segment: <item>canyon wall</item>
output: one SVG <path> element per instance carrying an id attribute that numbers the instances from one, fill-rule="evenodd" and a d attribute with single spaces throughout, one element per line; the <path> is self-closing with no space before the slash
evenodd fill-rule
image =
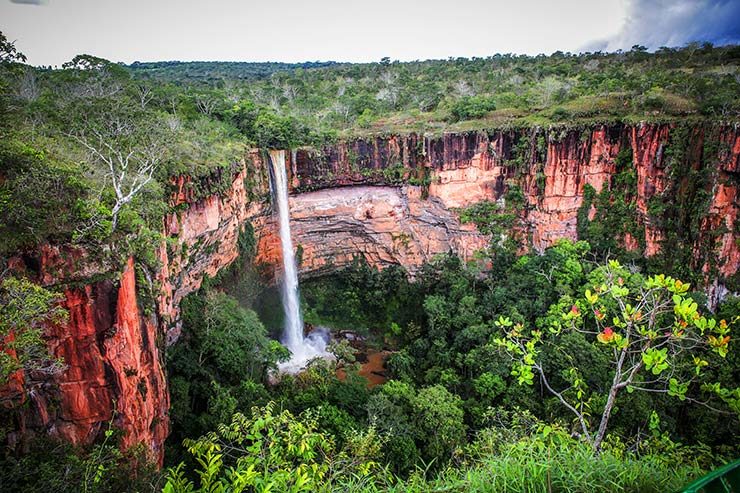
<path id="1" fill-rule="evenodd" d="M 661 220 L 650 209 L 650 204 L 660 201 L 668 205 L 686 191 L 704 194 L 711 199 L 692 212 L 702 224 L 690 240 L 698 262 L 704 261 L 704 271 L 726 278 L 736 275 L 740 265 L 737 222 L 740 149 L 740 132 L 737 125 L 698 125 L 681 134 L 672 124 L 598 125 L 589 129 L 527 129 L 455 134 L 424 138 L 416 135 L 396 135 L 344 142 L 321 150 L 304 149 L 295 152 L 291 165 L 293 190 L 297 193 L 313 190 L 362 184 L 384 185 L 417 184 L 431 200 L 437 200 L 447 209 L 463 208 L 484 200 L 503 202 L 511 186 L 519 187 L 526 197 L 526 206 L 519 210 L 526 246 L 541 252 L 560 238 L 578 239 L 578 214 L 584 203 L 584 192 L 588 184 L 597 194 L 605 187 L 612 191 L 626 186 L 618 181 L 617 157 L 623 152 L 630 163 L 627 170 L 635 175 L 637 184 L 624 191 L 634 204 L 634 221 L 639 225 L 638 238 L 631 232 L 621 239 L 625 247 L 650 257 L 661 252 L 665 237 Z M 687 148 L 680 150 L 681 166 L 690 172 L 678 173 L 669 155 L 678 161 L 679 143 Z M 692 190 L 697 173 L 702 175 L 700 190 Z"/>
<path id="2" fill-rule="evenodd" d="M 344 142 L 322 149 L 298 149 L 288 159 L 293 242 L 299 252 L 301 276 L 322 275 L 347 265 L 358 254 L 379 268 L 394 264 L 404 265 L 411 273 L 436 254 L 454 252 L 467 260 L 489 240 L 471 225 L 461 225 L 456 210 L 487 199 L 505 205 L 507 192 L 518 186 L 525 200 L 517 211 L 524 248 L 543 249 L 561 238 L 576 239 L 587 184 L 596 192 L 619 188 L 620 155 L 632 158 L 627 171 L 635 175 L 634 189 L 626 192 L 634 204 L 634 220 L 638 228 L 620 238 L 625 247 L 649 256 L 660 252 L 667 234 L 653 212 L 656 196 L 666 203 L 692 187 L 691 175 L 677 177 L 670 164 L 673 125 L 611 125 L 582 130 L 515 130 L 446 134 L 440 137 L 390 136 Z M 162 220 L 166 241 L 156 247 L 160 268 L 137 276 L 133 258 L 121 266 L 106 265 L 88 252 L 66 247 L 43 247 L 37 259 L 27 259 L 43 285 L 62 287 L 70 321 L 50 331 L 50 346 L 54 354 L 63 358 L 69 369 L 52 381 L 27 382 L 34 390 L 11 439 L 19 440 L 25 430 L 41 430 L 78 443 L 91 443 L 109 421 L 124 430 L 124 446 L 143 442 L 160 462 L 168 425 L 168 396 L 163 366 L 164 349 L 178 339 L 182 330 L 179 305 L 183 297 L 199 288 L 205 276 L 213 276 L 239 258 L 243 235 L 254 233 L 256 261 L 279 269 L 280 244 L 271 208 L 269 170 L 260 151 L 253 151 L 241 162 L 208 178 L 173 177 L 170 213 Z M 740 133 L 736 126 L 714 126 L 712 132 L 700 128 L 690 133 L 686 169 L 704 173 L 701 187 L 708 199 L 692 244 L 699 267 L 718 296 L 727 290 L 727 281 L 737 277 L 740 255 L 738 243 L 738 184 L 740 176 Z M 154 286 L 153 300 L 141 295 Z M 594 206 L 589 206 L 588 217 L 595 217 Z M 718 144 L 709 153 L 708 140 Z"/>
<path id="3" fill-rule="evenodd" d="M 11 260 L 12 267 L 34 278 L 41 284 L 61 292 L 69 317 L 65 323 L 50 328 L 48 334 L 51 353 L 63 360 L 67 368 L 58 376 L 23 382 L 17 375 L 8 389 L 0 389 L 0 396 L 17 405 L 16 430 L 9 435 L 9 445 L 22 447 L 24 440 L 38 433 L 45 433 L 82 445 L 92 444 L 109 425 L 122 430 L 122 447 L 127 448 L 140 443 L 151 453 L 151 458 L 161 465 L 164 455 L 164 443 L 169 431 L 169 397 L 164 366 L 164 351 L 180 334 L 180 302 L 185 295 L 199 288 L 206 274 L 212 276 L 237 259 L 239 237 L 246 223 L 252 223 L 258 231 L 269 231 L 271 227 L 261 227 L 269 221 L 269 188 L 267 175 L 256 151 L 227 171 L 228 177 L 208 176 L 195 185 L 190 177 L 173 177 L 172 212 L 163 219 L 164 243 L 155 246 L 159 265 L 155 272 L 129 258 L 121 266 L 109 250 L 94 252 L 71 246 L 42 246 L 36 258 L 27 254 Z M 218 194 L 208 194 L 208 188 L 225 181 L 228 185 Z M 195 189 L 206 190 L 198 199 Z"/>
<path id="4" fill-rule="evenodd" d="M 134 258 L 127 258 L 120 275 L 108 276 L 111 265 L 90 256 L 88 252 L 78 248 L 43 246 L 38 264 L 31 263 L 38 271 L 40 284 L 57 287 L 63 279 L 62 304 L 69 314 L 67 322 L 49 328 L 47 335 L 51 354 L 63 361 L 66 370 L 52 379 L 31 372 L 27 379 L 18 371 L 15 380 L 26 388 L 26 393 L 19 387 L 14 397 L 17 404 L 24 404 L 17 415 L 16 430 L 8 435 L 10 445 L 22 445 L 22 441 L 35 433 L 43 432 L 80 445 L 91 444 L 110 424 L 124 431 L 121 442 L 125 449 L 142 442 L 160 464 L 163 456 L 163 444 L 168 432 L 169 397 L 162 360 L 163 354 L 157 312 L 144 313 L 139 305 Z M 22 270 L 26 266 L 14 266 Z"/>
<path id="5" fill-rule="evenodd" d="M 488 239 L 476 231 L 475 225 L 461 225 L 457 217 L 437 198 L 422 199 L 419 187 L 356 186 L 330 189 L 299 194 L 290 200 L 292 234 L 300 253 L 300 271 L 306 275 L 327 274 L 350 263 L 359 252 L 372 265 L 382 267 L 393 264 L 402 265 L 412 273 L 435 255 L 451 251 L 466 259 L 470 259 L 476 251 L 485 248 Z"/>

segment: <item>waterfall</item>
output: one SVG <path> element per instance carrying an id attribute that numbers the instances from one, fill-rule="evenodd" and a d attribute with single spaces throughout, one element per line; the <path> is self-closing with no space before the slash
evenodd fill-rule
<path id="1" fill-rule="evenodd" d="M 282 342 L 291 351 L 291 360 L 280 365 L 280 371 L 294 372 L 299 370 L 312 358 L 325 356 L 326 338 L 317 334 L 312 334 L 304 339 L 303 332 L 304 328 L 300 309 L 297 267 L 291 236 L 287 176 L 284 150 L 269 150 L 273 174 L 274 194 L 277 207 L 283 264 L 283 277 L 281 285 L 281 294 L 283 307 L 285 315 L 285 324 Z"/>

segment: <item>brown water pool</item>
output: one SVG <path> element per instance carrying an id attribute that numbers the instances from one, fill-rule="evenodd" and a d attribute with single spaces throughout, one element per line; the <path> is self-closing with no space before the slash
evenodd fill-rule
<path id="1" fill-rule="evenodd" d="M 385 367 L 385 361 L 391 353 L 390 351 L 381 351 L 369 350 L 364 354 L 358 354 L 357 356 L 361 366 L 359 375 L 365 378 L 368 382 L 367 387 L 371 388 L 386 382 L 387 378 Z M 346 374 L 343 368 L 339 368 L 336 373 L 340 380 L 346 379 Z"/>

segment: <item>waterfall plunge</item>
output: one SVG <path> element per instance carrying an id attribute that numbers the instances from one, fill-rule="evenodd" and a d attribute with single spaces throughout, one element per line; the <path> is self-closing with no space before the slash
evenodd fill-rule
<path id="1" fill-rule="evenodd" d="M 273 172 L 274 192 L 277 206 L 283 263 L 283 276 L 281 290 L 282 302 L 285 315 L 285 324 L 282 343 L 291 351 L 291 359 L 279 365 L 280 372 L 294 373 L 302 369 L 309 360 L 318 357 L 329 357 L 325 350 L 328 338 L 328 331 L 316 330 L 304 339 L 303 332 L 303 322 L 300 309 L 297 270 L 297 266 L 291 238 L 290 221 L 290 212 L 288 198 L 287 176 L 284 150 L 271 150 L 269 154 Z"/>

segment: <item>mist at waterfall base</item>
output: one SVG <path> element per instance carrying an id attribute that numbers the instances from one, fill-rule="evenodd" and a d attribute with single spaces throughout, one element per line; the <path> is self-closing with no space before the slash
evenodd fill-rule
<path id="1" fill-rule="evenodd" d="M 284 150 L 271 150 L 269 154 L 273 173 L 274 196 L 277 207 L 283 264 L 283 276 L 281 284 L 281 294 L 283 307 L 285 315 L 285 326 L 281 342 L 291 351 L 291 360 L 278 364 L 278 370 L 282 373 L 296 373 L 303 369 L 310 360 L 318 357 L 327 358 L 332 356 L 325 350 L 330 337 L 329 330 L 322 327 L 316 328 L 305 338 L 303 334 L 304 327 L 300 309 L 299 290 L 296 261 L 292 243 L 290 227 L 290 214 L 288 198 L 287 175 Z"/>

